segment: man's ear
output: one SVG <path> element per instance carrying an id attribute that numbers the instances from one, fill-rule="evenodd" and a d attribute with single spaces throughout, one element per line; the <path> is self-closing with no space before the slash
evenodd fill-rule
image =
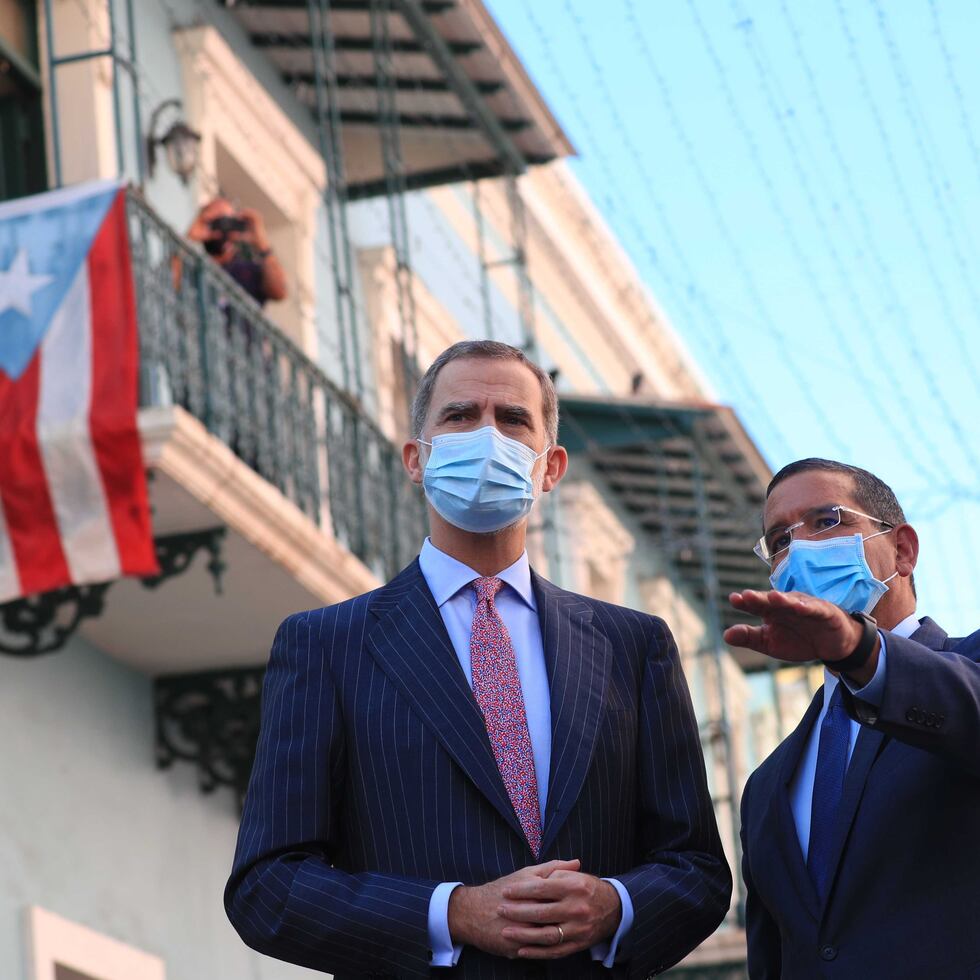
<path id="1" fill-rule="evenodd" d="M 418 442 L 414 439 L 405 442 L 402 451 L 402 457 L 403 465 L 413 483 L 420 486 L 423 478 L 424 466 L 421 459 L 421 448 Z"/>
<path id="2" fill-rule="evenodd" d="M 894 531 L 896 544 L 896 569 L 902 578 L 911 576 L 916 565 L 919 549 L 918 537 L 916 532 L 910 524 L 904 523 L 897 526 Z"/>
<path id="3" fill-rule="evenodd" d="M 542 483 L 542 492 L 549 492 L 557 485 L 566 473 L 568 466 L 568 455 L 564 447 L 556 446 L 550 450 L 548 455 L 545 459 L 545 471 Z"/>

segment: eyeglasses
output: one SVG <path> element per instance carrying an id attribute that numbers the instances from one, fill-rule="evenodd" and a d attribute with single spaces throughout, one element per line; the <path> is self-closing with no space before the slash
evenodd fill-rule
<path id="1" fill-rule="evenodd" d="M 795 537 L 814 537 L 833 530 L 842 523 L 844 514 L 866 519 L 890 529 L 895 526 L 890 523 L 841 505 L 834 505 L 826 507 L 819 507 L 806 512 L 801 520 L 787 526 L 773 528 L 760 538 L 753 548 L 754 553 L 769 565 L 775 557 L 788 548 Z"/>

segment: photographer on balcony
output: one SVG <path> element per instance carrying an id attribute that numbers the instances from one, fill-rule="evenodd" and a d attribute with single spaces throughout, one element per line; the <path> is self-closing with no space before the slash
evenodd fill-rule
<path id="1" fill-rule="evenodd" d="M 201 243 L 209 255 L 261 306 L 268 301 L 285 300 L 287 293 L 286 276 L 281 264 L 272 251 L 262 216 L 258 211 L 248 208 L 236 209 L 228 199 L 218 196 L 202 207 L 187 234 L 188 239 Z"/>

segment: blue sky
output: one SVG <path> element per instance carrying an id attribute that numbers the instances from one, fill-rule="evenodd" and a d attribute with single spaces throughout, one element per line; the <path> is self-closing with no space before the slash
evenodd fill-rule
<path id="1" fill-rule="evenodd" d="M 891 484 L 920 534 L 919 609 L 959 636 L 980 626 L 978 582 L 980 535 L 980 64 L 980 4 L 966 0 L 699 0 L 487 0 L 489 6 L 580 153 L 571 163 L 723 400 L 734 406 L 773 469 L 801 456 L 822 455 L 866 466 Z"/>

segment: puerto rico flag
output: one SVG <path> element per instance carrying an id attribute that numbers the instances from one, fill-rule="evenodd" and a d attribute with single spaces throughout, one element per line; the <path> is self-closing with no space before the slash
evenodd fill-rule
<path id="1" fill-rule="evenodd" d="M 126 575 L 150 575 L 158 572 L 151 531 L 146 480 L 137 425 L 138 352 L 134 293 L 127 232 L 125 189 L 116 181 L 81 185 L 0 204 L 0 602 L 68 585 L 108 581 Z"/>

